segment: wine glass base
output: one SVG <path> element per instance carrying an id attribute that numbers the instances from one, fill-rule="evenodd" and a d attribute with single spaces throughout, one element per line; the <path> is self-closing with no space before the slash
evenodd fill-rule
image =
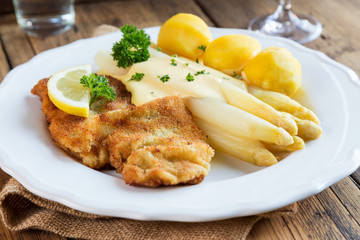
<path id="1" fill-rule="evenodd" d="M 310 42 L 318 38 L 322 31 L 322 25 L 315 19 L 309 16 L 302 14 L 293 14 L 293 17 L 289 21 L 281 22 L 277 20 L 273 13 L 272 15 L 261 16 L 253 19 L 249 24 L 248 29 L 255 31 L 257 30 L 267 35 L 285 37 L 293 40 L 302 44 Z"/>

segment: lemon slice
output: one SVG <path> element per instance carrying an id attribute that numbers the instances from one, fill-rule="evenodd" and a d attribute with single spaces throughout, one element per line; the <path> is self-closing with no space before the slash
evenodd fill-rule
<path id="1" fill-rule="evenodd" d="M 91 65 L 89 64 L 72 67 L 65 69 L 51 76 L 47 84 L 48 90 L 48 96 L 55 106 L 67 113 L 78 116 L 85 117 L 89 117 L 89 111 L 90 89 L 83 86 L 80 82 L 81 76 L 91 74 Z"/>

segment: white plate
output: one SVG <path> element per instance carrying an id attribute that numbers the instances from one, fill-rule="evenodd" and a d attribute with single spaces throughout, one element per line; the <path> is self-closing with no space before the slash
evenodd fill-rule
<path id="1" fill-rule="evenodd" d="M 96 67 L 92 59 L 99 49 L 110 49 L 113 43 L 120 38 L 120 33 L 114 33 L 90 39 L 80 40 L 62 47 L 43 52 L 24 64 L 13 69 L 0 85 L 0 164 L 2 169 L 11 175 L 32 192 L 43 197 L 82 211 L 97 214 L 145 220 L 205 221 L 255 214 L 275 209 L 315 194 L 319 192 L 355 171 L 360 165 L 359 149 L 360 145 L 360 114 L 358 107 L 360 96 L 359 79 L 353 71 L 322 54 L 285 39 L 264 36 L 257 33 L 243 30 L 210 28 L 214 39 L 222 35 L 233 33 L 247 34 L 258 39 L 264 48 L 270 46 L 286 47 L 301 62 L 303 69 L 302 85 L 308 94 L 308 100 L 320 119 L 324 134 L 320 139 L 307 143 L 305 149 L 294 153 L 276 165 L 266 168 L 258 168 L 223 155 L 219 155 L 214 159 L 211 172 L 201 184 L 192 186 L 170 187 L 152 189 L 127 186 L 120 177 L 112 172 L 95 171 L 80 164 L 70 158 L 54 145 L 49 135 L 46 121 L 40 109 L 41 105 L 38 97 L 31 95 L 30 90 L 39 80 L 67 67 L 89 63 Z M 145 29 L 152 39 L 156 40 L 159 27 Z"/>

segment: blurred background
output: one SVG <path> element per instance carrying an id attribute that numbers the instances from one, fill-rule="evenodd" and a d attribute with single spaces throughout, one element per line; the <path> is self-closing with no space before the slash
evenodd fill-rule
<path id="1" fill-rule="evenodd" d="M 12 0 L 0 0 L 0 14 L 3 14 L 10 13 L 14 11 L 14 9 L 13 5 Z M 97 1 L 99 0 L 75 0 L 76 3 L 82 2 L 86 2 Z M 50 1 L 52 0 L 48 0 Z"/>
<path id="2" fill-rule="evenodd" d="M 13 11 L 13 7 L 12 0 L 0 0 L 0 14 L 9 13 Z"/>

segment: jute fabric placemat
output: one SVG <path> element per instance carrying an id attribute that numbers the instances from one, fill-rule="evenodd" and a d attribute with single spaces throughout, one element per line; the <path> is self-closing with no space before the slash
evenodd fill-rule
<path id="1" fill-rule="evenodd" d="M 296 203 L 272 212 L 254 216 L 235 218 L 226 220 L 198 223 L 188 223 L 161 221 L 142 221 L 119 218 L 105 217 L 86 213 L 75 210 L 58 203 L 45 199 L 33 194 L 27 190 L 18 182 L 11 177 L 4 185 L 0 194 L 0 214 L 3 222 L 10 230 L 19 231 L 33 229 L 38 229 L 52 232 L 64 237 L 102 240 L 111 239 L 193 239 L 201 240 L 206 239 L 245 239 L 253 226 L 260 219 L 265 217 L 269 218 L 287 215 L 294 215 L 297 211 Z"/>

